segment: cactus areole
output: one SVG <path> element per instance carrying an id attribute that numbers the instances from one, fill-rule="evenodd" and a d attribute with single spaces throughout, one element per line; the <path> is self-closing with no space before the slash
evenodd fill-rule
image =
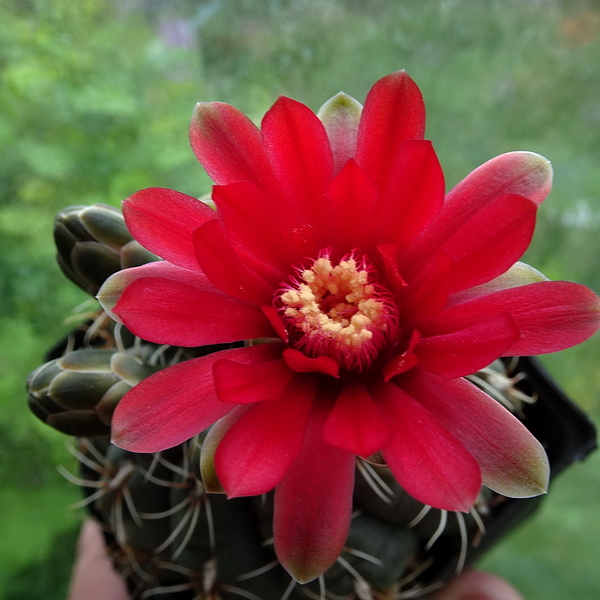
<path id="1" fill-rule="evenodd" d="M 274 545 L 281 564 L 301 583 L 315 579 L 334 563 L 344 547 L 350 525 L 356 456 L 387 465 L 402 488 L 420 502 L 442 510 L 469 512 L 483 485 L 507 497 L 529 497 L 545 493 L 550 468 L 543 447 L 513 414 L 465 378 L 500 357 L 554 352 L 578 344 L 596 331 L 600 323 L 600 299 L 586 287 L 571 282 L 552 282 L 519 260 L 531 241 L 537 209 L 551 188 L 551 163 L 528 151 L 505 154 L 486 162 L 446 194 L 443 174 L 430 141 L 424 140 L 425 109 L 419 88 L 402 70 L 376 81 L 363 106 L 344 93 L 333 97 L 316 114 L 300 102 L 282 97 L 266 112 L 260 129 L 235 108 L 219 102 L 198 103 L 189 133 L 193 151 L 215 183 L 211 196 L 217 211 L 199 200 L 171 190 L 153 188 L 140 191 L 124 201 L 125 222 L 136 241 L 163 260 L 116 272 L 102 287 L 98 296 L 106 311 L 136 335 L 150 342 L 190 347 L 243 341 L 245 346 L 191 359 L 160 371 L 132 388 L 118 404 L 112 423 L 113 443 L 132 452 L 154 452 L 178 445 L 212 425 L 201 450 L 207 490 L 226 492 L 229 497 L 259 495 L 274 489 Z"/>

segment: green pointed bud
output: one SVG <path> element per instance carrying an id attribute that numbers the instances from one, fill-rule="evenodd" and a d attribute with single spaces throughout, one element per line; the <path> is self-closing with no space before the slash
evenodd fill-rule
<path id="1" fill-rule="evenodd" d="M 109 426 L 111 422 L 112 416 L 117 405 L 123 396 L 130 390 L 132 386 L 125 382 L 120 380 L 107 390 L 95 407 L 95 411 L 102 422 Z"/>
<path id="2" fill-rule="evenodd" d="M 144 362 L 131 354 L 119 352 L 112 355 L 110 362 L 111 371 L 117 375 L 120 379 L 131 387 L 135 386 L 147 377 L 156 372 L 156 368 Z"/>
<path id="3" fill-rule="evenodd" d="M 346 162 L 355 155 L 359 124 L 362 110 L 362 105 L 352 97 L 344 93 L 340 92 L 321 107 L 317 115 L 324 125 L 333 151 L 335 171 L 339 172 Z"/>
<path id="4" fill-rule="evenodd" d="M 94 239 L 118 251 L 125 244 L 133 239 L 126 226 L 122 214 L 111 206 L 95 204 L 85 208 L 78 213 L 79 220 Z"/>
<path id="5" fill-rule="evenodd" d="M 217 494 L 224 494 L 225 491 L 217 475 L 214 462 L 216 451 L 220 442 L 239 417 L 240 409 L 235 409 L 215 423 L 208 431 L 201 444 L 200 461 L 200 470 L 203 484 L 207 492 Z"/>
<path id="6" fill-rule="evenodd" d="M 147 263 L 156 261 L 159 258 L 154 254 L 140 245 L 136 240 L 132 240 L 121 247 L 120 251 L 121 265 L 122 269 L 130 268 L 140 266 Z"/>
<path id="7" fill-rule="evenodd" d="M 95 437 L 102 437 L 110 435 L 110 427 L 101 421 L 95 411 L 91 410 L 71 410 L 49 415 L 45 423 L 60 432 L 70 436 L 94 438 Z"/>
<path id="8" fill-rule="evenodd" d="M 81 436 L 109 435 L 110 431 L 110 422 L 114 411 L 121 398 L 135 385 L 158 370 L 156 367 L 127 352 L 118 352 L 113 349 L 84 348 L 69 352 L 64 355 L 41 366 L 30 375 L 27 382 L 30 409 L 41 420 L 64 433 Z M 143 345 L 138 351 L 144 351 Z"/>
<path id="9" fill-rule="evenodd" d="M 110 206 L 102 204 L 97 204 L 90 206 L 73 206 L 61 211 L 55 219 L 54 236 L 57 249 L 57 260 L 64 274 L 75 283 L 90 294 L 95 295 L 102 284 L 109 276 L 122 269 L 147 263 L 159 259 L 155 255 L 141 247 L 132 237 L 127 228 L 123 217 L 120 211 Z"/>
<path id="10" fill-rule="evenodd" d="M 462 293 L 463 298 L 471 297 L 476 297 L 485 294 L 489 294 L 506 289 L 510 289 L 521 286 L 550 280 L 545 275 L 533 267 L 525 263 L 519 261 L 509 268 L 505 273 L 486 283 L 475 287 Z"/>

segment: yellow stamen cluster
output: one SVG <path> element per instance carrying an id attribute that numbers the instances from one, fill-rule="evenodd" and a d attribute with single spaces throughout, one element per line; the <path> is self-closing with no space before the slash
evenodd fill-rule
<path id="1" fill-rule="evenodd" d="M 377 293 L 373 285 L 369 283 L 369 274 L 367 270 L 360 267 L 355 259 L 351 257 L 333 266 L 329 258 L 322 257 L 315 261 L 312 267 L 303 271 L 301 275 L 302 281 L 295 289 L 291 289 L 281 294 L 281 300 L 284 306 L 284 315 L 294 323 L 296 328 L 308 336 L 323 336 L 336 344 L 339 349 L 357 349 L 373 338 L 373 328 L 384 332 L 387 325 L 385 317 L 386 313 L 385 305 L 376 298 Z"/>

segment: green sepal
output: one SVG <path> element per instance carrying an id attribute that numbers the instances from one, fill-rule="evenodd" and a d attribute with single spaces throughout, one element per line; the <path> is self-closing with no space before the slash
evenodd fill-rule
<path id="1" fill-rule="evenodd" d="M 215 455 L 219 444 L 228 431 L 249 408 L 246 406 L 239 406 L 217 421 L 208 431 L 202 443 L 200 457 L 200 469 L 203 483 L 207 492 L 221 494 L 226 493 L 217 475 L 215 465 Z"/>
<path id="2" fill-rule="evenodd" d="M 141 382 L 142 380 L 159 370 L 147 363 L 142 362 L 139 358 L 127 353 L 117 352 L 110 357 L 110 368 L 117 376 L 131 387 Z"/>
<path id="3" fill-rule="evenodd" d="M 98 419 L 96 412 L 92 410 L 69 410 L 63 412 L 52 414 L 48 416 L 46 423 L 58 431 L 67 435 L 82 437 L 97 437 L 110 435 L 110 427 Z"/>
<path id="4" fill-rule="evenodd" d="M 355 157 L 359 125 L 362 109 L 362 105 L 352 97 L 344 93 L 340 92 L 324 104 L 318 112 L 318 116 L 326 130 L 333 154 L 335 171 L 339 172 L 349 159 Z"/>
<path id="5" fill-rule="evenodd" d="M 72 410 L 93 409 L 112 385 L 118 381 L 117 376 L 109 372 L 103 373 L 65 371 L 53 379 L 49 388 L 48 393 L 53 400 L 66 409 Z"/>
<path id="6" fill-rule="evenodd" d="M 127 228 L 123 217 L 120 211 L 108 205 L 98 204 L 86 207 L 80 211 L 78 215 L 81 222 L 94 239 L 117 250 L 133 239 Z"/>
<path id="7" fill-rule="evenodd" d="M 97 414 L 100 420 L 106 424 L 110 425 L 114 411 L 119 402 L 126 393 L 133 387 L 124 381 L 119 381 L 111 386 L 102 397 L 95 408 Z"/>
<path id="8" fill-rule="evenodd" d="M 90 373 L 103 373 L 111 371 L 111 358 L 114 353 L 112 350 L 93 348 L 86 348 L 72 351 L 57 359 L 57 364 L 62 370 L 75 371 Z"/>
<path id="9" fill-rule="evenodd" d="M 135 240 L 131 240 L 131 241 L 122 246 L 120 251 L 121 267 L 123 269 L 140 266 L 160 259 L 157 256 L 142 246 Z"/>

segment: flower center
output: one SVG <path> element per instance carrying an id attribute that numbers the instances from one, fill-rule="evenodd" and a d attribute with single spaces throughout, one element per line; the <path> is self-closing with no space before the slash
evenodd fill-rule
<path id="1" fill-rule="evenodd" d="M 278 302 L 289 337 L 291 345 L 311 357 L 326 355 L 335 359 L 342 368 L 359 371 L 369 367 L 396 333 L 398 324 L 398 311 L 391 294 L 374 280 L 373 269 L 364 258 L 357 260 L 352 253 L 344 257 L 337 265 L 333 265 L 327 253 L 323 253 L 310 268 L 298 271 L 298 277 L 292 279 L 293 283 L 282 290 Z"/>

